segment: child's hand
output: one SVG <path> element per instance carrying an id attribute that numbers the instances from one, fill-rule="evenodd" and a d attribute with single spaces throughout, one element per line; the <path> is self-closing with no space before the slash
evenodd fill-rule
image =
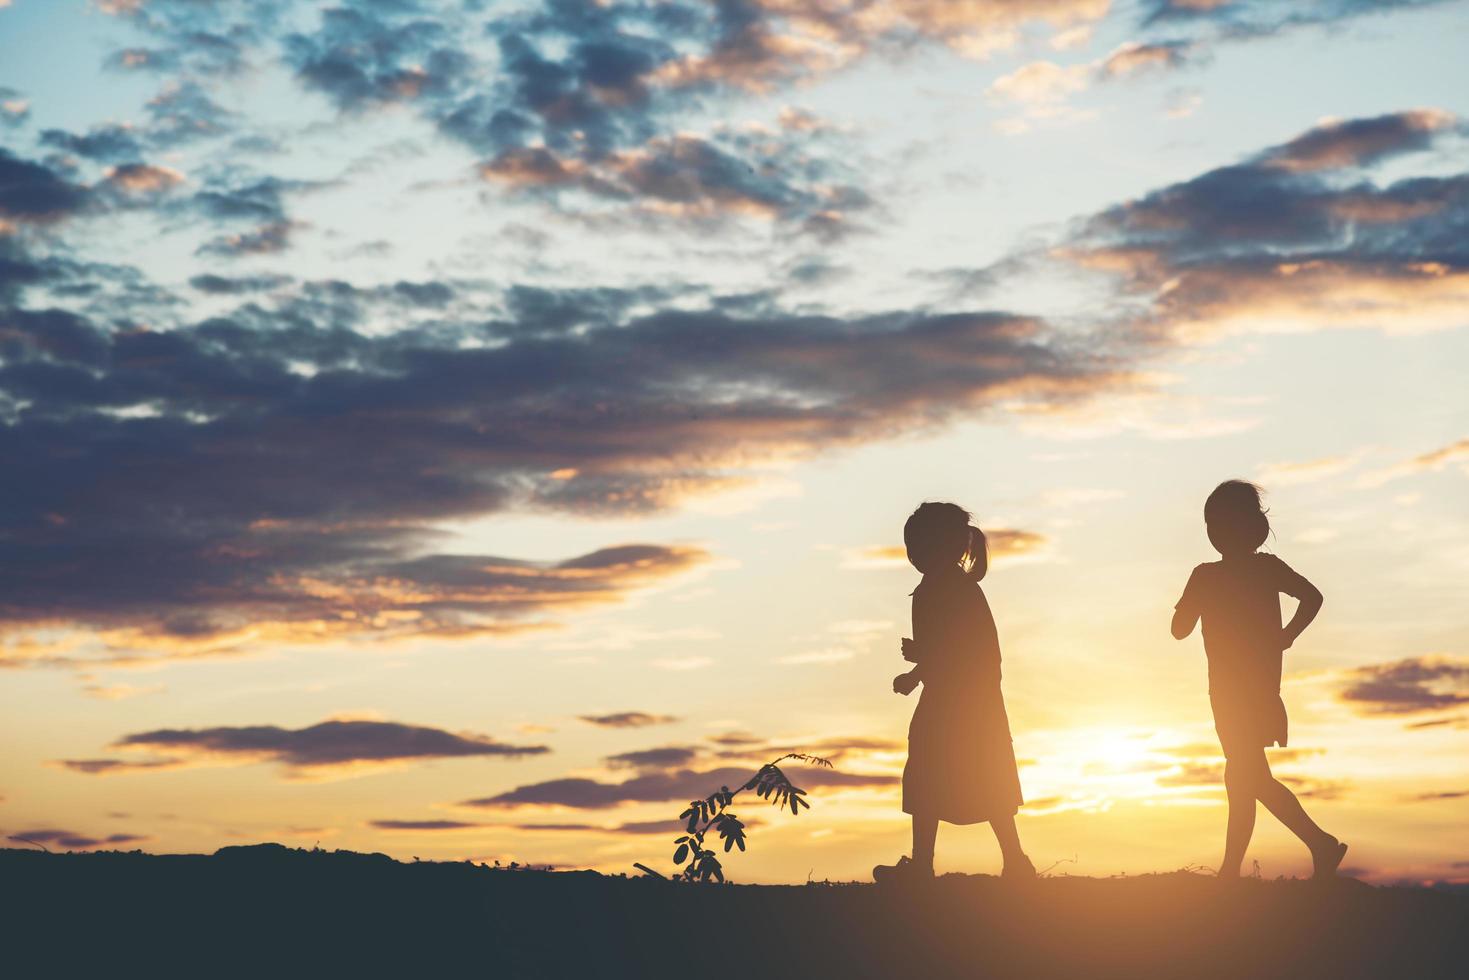
<path id="1" fill-rule="evenodd" d="M 904 696 L 909 695 L 917 686 L 920 680 L 911 672 L 898 675 L 894 678 L 893 685 L 894 692 Z"/>
<path id="2" fill-rule="evenodd" d="M 904 637 L 901 641 L 901 647 L 903 659 L 909 662 L 918 663 L 918 650 L 916 642 L 910 638 Z"/>

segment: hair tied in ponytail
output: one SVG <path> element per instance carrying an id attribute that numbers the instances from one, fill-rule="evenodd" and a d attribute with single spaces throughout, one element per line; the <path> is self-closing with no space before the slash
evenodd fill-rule
<path id="1" fill-rule="evenodd" d="M 979 528 L 973 525 L 968 526 L 968 550 L 966 558 L 966 571 L 971 580 L 977 583 L 985 577 L 988 569 L 988 559 L 987 542 L 984 534 Z"/>

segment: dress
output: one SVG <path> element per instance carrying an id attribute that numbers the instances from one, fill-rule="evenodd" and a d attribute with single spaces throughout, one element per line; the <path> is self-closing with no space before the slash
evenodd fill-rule
<path id="1" fill-rule="evenodd" d="M 993 617 L 981 587 L 956 568 L 925 576 L 913 595 L 913 632 L 923 687 L 909 730 L 909 757 L 903 773 L 903 811 L 911 814 L 919 812 L 953 824 L 972 824 L 1014 814 L 1023 800 L 1002 692 L 999 642 Z"/>

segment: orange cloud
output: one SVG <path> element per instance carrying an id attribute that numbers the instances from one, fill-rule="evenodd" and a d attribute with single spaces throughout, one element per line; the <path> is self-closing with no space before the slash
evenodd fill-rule
<path id="1" fill-rule="evenodd" d="M 108 168 L 105 178 L 109 185 L 130 194 L 157 194 L 183 183 L 186 179 L 182 173 L 171 168 L 138 163 L 130 163 Z"/>

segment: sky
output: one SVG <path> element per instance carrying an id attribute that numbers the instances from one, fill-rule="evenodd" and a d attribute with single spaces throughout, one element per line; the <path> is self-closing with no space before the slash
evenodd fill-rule
<path id="1" fill-rule="evenodd" d="M 1285 657 L 1291 738 L 1272 763 L 1324 828 L 1351 843 L 1346 870 L 1371 881 L 1469 882 L 1469 627 L 1462 594 L 1469 566 L 1469 124 L 1468 3 L 1445 0 L 816 0 L 565 0 L 543 3 L 412 0 L 0 0 L 0 833 L 55 849 L 196 852 L 265 840 L 411 857 L 631 871 L 634 861 L 669 870 L 680 810 L 786 751 L 825 756 L 834 768 L 789 767 L 813 804 L 798 816 L 738 797 L 751 848 L 725 862 L 735 881 L 853 880 L 908 849 L 898 787 L 913 701 L 891 693 L 917 575 L 901 557 L 902 521 L 924 499 L 959 502 L 988 533 L 1007 700 L 1025 797 L 1018 828 L 1038 867 L 1087 876 L 1213 866 L 1223 846 L 1224 798 L 1199 636 L 1174 642 L 1167 621 L 1191 568 L 1214 557 L 1202 530 L 1203 498 L 1228 477 L 1265 487 L 1276 552 L 1326 594 L 1323 614 Z M 941 831 L 938 870 L 995 873 L 1000 854 L 984 826 Z M 1266 877 L 1306 873 L 1309 856 L 1265 818 L 1249 855 Z"/>

